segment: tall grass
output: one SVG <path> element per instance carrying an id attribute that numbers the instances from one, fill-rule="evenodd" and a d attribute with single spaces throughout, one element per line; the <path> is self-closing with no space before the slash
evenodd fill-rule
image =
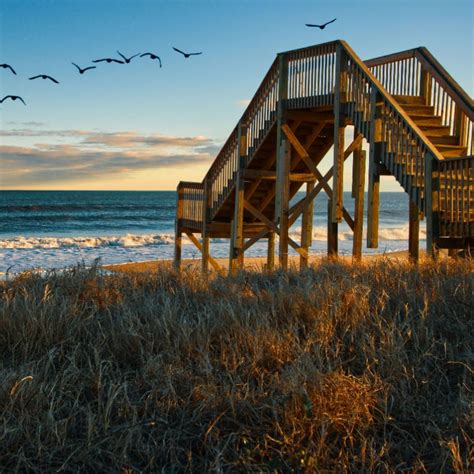
<path id="1" fill-rule="evenodd" d="M 361 267 L 327 262 L 301 273 L 243 273 L 231 278 L 204 279 L 195 271 L 176 273 L 165 269 L 153 274 L 100 275 L 98 269 L 80 269 L 43 276 L 28 273 L 1 284 L 0 339 L 0 471 L 72 472 L 204 471 L 467 472 L 473 468 L 472 460 L 473 290 L 472 266 L 469 262 L 421 264 L 418 268 L 384 259 Z"/>

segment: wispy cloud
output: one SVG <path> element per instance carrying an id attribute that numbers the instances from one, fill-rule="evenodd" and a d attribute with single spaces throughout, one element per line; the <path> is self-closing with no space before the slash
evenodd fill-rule
<path id="1" fill-rule="evenodd" d="M 210 163 L 217 153 L 220 147 L 214 140 L 203 136 L 189 137 L 180 137 L 161 134 L 142 134 L 133 131 L 117 132 L 102 132 L 79 130 L 54 130 L 21 128 L 13 130 L 0 131 L 0 136 L 17 139 L 26 138 L 38 138 L 38 143 L 26 146 L 4 144 L 0 145 L 0 185 L 17 186 L 46 183 L 58 183 L 68 181 L 96 179 L 104 175 L 108 178 L 138 171 L 185 167 Z M 60 143 L 50 138 L 69 138 L 71 143 Z"/>
<path id="2" fill-rule="evenodd" d="M 237 101 L 237 105 L 241 107 L 247 107 L 250 103 L 251 99 L 241 99 Z"/>
<path id="3" fill-rule="evenodd" d="M 41 127 L 45 125 L 47 125 L 43 122 L 34 121 L 24 122 L 8 121 L 7 120 L 6 125 L 11 125 L 27 127 Z"/>

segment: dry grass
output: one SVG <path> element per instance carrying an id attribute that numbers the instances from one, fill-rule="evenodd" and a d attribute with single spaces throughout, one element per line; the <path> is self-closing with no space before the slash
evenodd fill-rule
<path id="1" fill-rule="evenodd" d="M 196 272 L 177 274 L 166 268 L 153 275 L 129 274 L 103 277 L 98 270 L 80 268 L 62 274 L 24 275 L 0 285 L 1 304 L 0 309 L 0 470 L 11 471 L 73 472 L 204 471 L 459 472 L 472 470 L 472 433 L 473 291 L 472 264 L 460 261 L 454 265 L 425 263 L 416 268 L 403 263 L 381 260 L 362 267 L 326 262 L 301 274 L 295 272 L 270 274 L 244 273 L 230 279 L 218 278 L 207 281 Z"/>

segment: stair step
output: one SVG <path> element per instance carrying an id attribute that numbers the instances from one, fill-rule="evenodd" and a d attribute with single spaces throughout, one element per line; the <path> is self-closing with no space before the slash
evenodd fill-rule
<path id="1" fill-rule="evenodd" d="M 457 145 L 459 140 L 458 137 L 448 136 L 430 136 L 427 134 L 428 137 L 433 144 L 438 145 L 444 144 L 449 145 Z"/>
<path id="2" fill-rule="evenodd" d="M 425 105 L 425 98 L 421 96 L 416 96 L 396 95 L 391 96 L 401 105 L 411 104 L 414 105 L 414 104 L 421 105 Z"/>
<path id="3" fill-rule="evenodd" d="M 410 116 L 413 114 L 429 115 L 433 116 L 434 114 L 434 106 L 415 104 L 403 104 L 403 108 Z"/>
<path id="4" fill-rule="evenodd" d="M 411 118 L 418 126 L 423 125 L 433 125 L 442 126 L 442 119 L 440 116 L 422 115 L 412 115 Z"/>
<path id="5" fill-rule="evenodd" d="M 457 157 L 466 156 L 467 154 L 467 147 L 456 145 L 439 144 L 435 146 L 441 154 L 446 158 L 451 157 Z"/>
<path id="6" fill-rule="evenodd" d="M 450 136 L 450 127 L 448 126 L 444 126 L 429 124 L 417 124 L 418 127 L 424 132 L 427 137 L 438 136 Z"/>

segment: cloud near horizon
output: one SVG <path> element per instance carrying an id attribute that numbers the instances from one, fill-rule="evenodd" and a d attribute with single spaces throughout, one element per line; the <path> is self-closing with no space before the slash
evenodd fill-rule
<path id="1" fill-rule="evenodd" d="M 179 170 L 199 165 L 205 165 L 213 161 L 221 146 L 213 140 L 204 136 L 188 137 L 181 137 L 159 134 L 142 134 L 133 131 L 105 132 L 78 130 L 56 130 L 20 128 L 0 131 L 2 142 L 0 146 L 0 187 L 7 188 L 36 186 L 76 182 L 95 182 L 99 179 L 122 180 L 125 175 L 130 175 L 145 171 L 150 172 L 165 169 L 176 169 L 178 173 L 175 181 L 179 180 Z M 32 138 L 37 139 L 36 143 L 25 145 L 17 144 L 25 140 L 30 142 Z M 9 141 L 13 139 L 15 144 L 5 144 L 5 138 Z M 174 179 L 170 173 L 170 180 Z"/>

